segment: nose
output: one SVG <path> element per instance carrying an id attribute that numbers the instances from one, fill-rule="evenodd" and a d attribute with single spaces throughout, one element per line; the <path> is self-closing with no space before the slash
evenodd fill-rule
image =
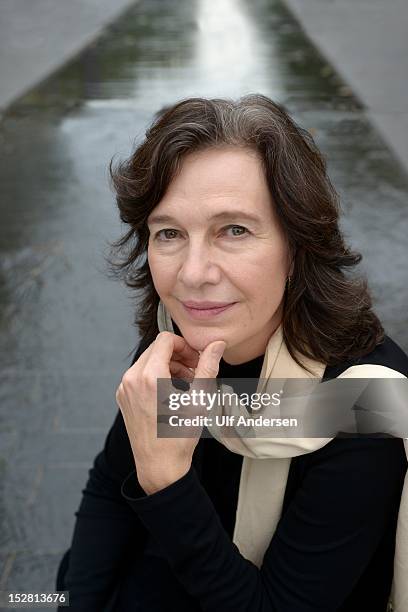
<path id="1" fill-rule="evenodd" d="M 183 260 L 181 263 L 178 275 L 178 281 L 191 288 L 199 288 L 206 283 L 213 284 L 219 283 L 221 276 L 221 270 L 214 256 L 214 252 L 209 245 L 202 241 L 195 240 L 190 240 L 187 250 L 183 250 Z"/>

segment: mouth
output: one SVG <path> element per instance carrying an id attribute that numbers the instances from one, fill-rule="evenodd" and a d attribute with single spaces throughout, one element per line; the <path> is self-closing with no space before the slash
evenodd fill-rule
<path id="1" fill-rule="evenodd" d="M 184 309 L 191 318 L 196 319 L 205 319 L 214 317 L 223 313 L 233 307 L 237 302 L 226 304 L 219 306 L 208 308 L 199 307 L 201 308 L 187 306 L 186 303 L 181 302 Z"/>

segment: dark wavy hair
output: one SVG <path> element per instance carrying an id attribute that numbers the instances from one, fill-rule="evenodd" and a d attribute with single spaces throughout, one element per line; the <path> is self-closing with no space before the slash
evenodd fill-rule
<path id="1" fill-rule="evenodd" d="M 269 189 L 294 259 L 294 269 L 289 288 L 285 289 L 282 324 L 284 340 L 292 357 L 300 364 L 301 355 L 332 365 L 367 354 L 384 339 L 384 330 L 372 307 L 372 301 L 365 277 L 346 274 L 346 269 L 353 268 L 361 261 L 362 255 L 346 246 L 339 228 L 339 197 L 327 174 L 325 160 L 309 132 L 294 121 L 283 106 L 260 94 L 249 94 L 236 100 L 226 99 L 186 98 L 158 112 L 147 130 L 145 139 L 127 159 L 109 167 L 121 221 L 130 227 L 119 240 L 110 244 L 111 250 L 107 259 L 109 274 L 124 281 L 127 286 L 142 291 L 134 295 L 137 301 L 135 324 L 149 345 L 159 332 L 156 319 L 159 297 L 154 287 L 147 259 L 148 234 L 147 217 L 163 197 L 169 184 L 180 168 L 184 157 L 190 153 L 210 148 L 235 146 L 256 151 L 262 163 Z"/>

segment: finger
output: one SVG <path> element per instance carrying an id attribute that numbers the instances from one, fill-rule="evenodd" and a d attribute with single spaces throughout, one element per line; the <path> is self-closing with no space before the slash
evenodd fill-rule
<path id="1" fill-rule="evenodd" d="M 195 370 L 195 378 L 214 378 L 217 376 L 219 369 L 219 363 L 228 343 L 223 340 L 219 340 L 209 343 L 200 355 L 199 362 Z"/>
<path id="2" fill-rule="evenodd" d="M 195 368 L 199 361 L 200 355 L 198 351 L 194 349 L 186 342 L 184 338 L 183 339 L 185 343 L 182 349 L 180 351 L 176 346 L 173 355 L 174 360 L 183 362 L 186 366 Z"/>
<path id="3" fill-rule="evenodd" d="M 187 367 L 195 369 L 197 367 L 199 360 L 199 353 L 197 353 L 197 356 L 194 356 L 190 358 L 183 355 L 181 355 L 175 352 L 172 357 L 173 360 L 179 362 L 183 363 Z"/>
<path id="4" fill-rule="evenodd" d="M 145 368 L 152 354 L 156 349 L 157 341 L 164 335 L 169 335 L 173 337 L 173 352 L 172 359 L 181 362 L 186 366 L 194 369 L 198 364 L 200 353 L 191 347 L 183 337 L 172 333 L 173 332 L 160 332 L 155 339 L 143 352 L 132 366 L 130 369 L 134 367 Z"/>
<path id="5" fill-rule="evenodd" d="M 213 341 L 201 352 L 198 366 L 195 368 L 194 379 L 190 386 L 190 394 L 194 391 L 204 400 L 195 408 L 196 414 L 204 414 L 207 408 L 208 394 L 215 394 L 217 389 L 217 384 L 216 380 L 219 369 L 219 362 L 224 352 L 227 345 L 226 341 Z M 199 392 L 204 392 L 203 397 Z"/>
<path id="6" fill-rule="evenodd" d="M 149 356 L 153 349 L 154 341 L 153 341 L 141 354 L 131 367 L 131 368 L 143 366 L 147 361 L 149 357 Z"/>
<path id="7" fill-rule="evenodd" d="M 176 353 L 180 356 L 186 355 L 191 357 L 193 349 L 186 343 L 185 339 L 170 332 L 165 331 L 159 333 L 152 345 L 152 349 L 147 358 L 143 363 L 144 367 L 155 372 L 158 378 L 168 378 L 170 373 L 170 363 L 173 358 L 173 355 Z"/>
<path id="8" fill-rule="evenodd" d="M 182 378 L 188 381 L 193 380 L 194 376 L 194 371 L 190 370 L 190 369 L 179 362 L 171 361 L 170 364 L 170 372 L 172 376 Z"/>
<path id="9" fill-rule="evenodd" d="M 155 351 L 156 341 L 162 333 L 171 334 L 175 338 L 174 345 L 174 353 L 173 358 L 184 361 L 185 358 L 187 358 L 185 365 L 194 367 L 194 359 L 191 359 L 191 352 L 193 349 L 186 343 L 185 339 L 170 332 L 162 332 L 157 335 L 155 340 L 151 342 L 149 346 L 145 349 L 135 362 L 129 369 L 135 368 L 142 368 L 146 367 L 151 355 Z M 185 351 L 185 345 L 191 349 L 191 351 Z"/>

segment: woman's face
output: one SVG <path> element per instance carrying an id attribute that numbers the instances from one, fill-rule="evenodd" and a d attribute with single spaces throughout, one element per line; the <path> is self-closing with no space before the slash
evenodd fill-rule
<path id="1" fill-rule="evenodd" d="M 235 147 L 220 150 L 212 149 L 190 154 L 183 161 L 180 172 L 171 182 L 165 195 L 148 217 L 149 234 L 148 261 L 156 291 L 186 340 L 195 350 L 202 351 L 212 341 L 224 339 L 227 344 L 223 357 L 226 362 L 236 364 L 250 360 L 264 353 L 268 340 L 279 324 L 282 316 L 282 303 L 287 275 L 291 273 L 288 246 L 277 219 L 259 158 L 253 151 Z M 202 302 L 206 301 L 233 304 L 222 311 L 200 312 L 186 309 L 182 303 L 187 301 Z M 166 215 L 167 219 L 157 219 L 158 215 Z"/>

